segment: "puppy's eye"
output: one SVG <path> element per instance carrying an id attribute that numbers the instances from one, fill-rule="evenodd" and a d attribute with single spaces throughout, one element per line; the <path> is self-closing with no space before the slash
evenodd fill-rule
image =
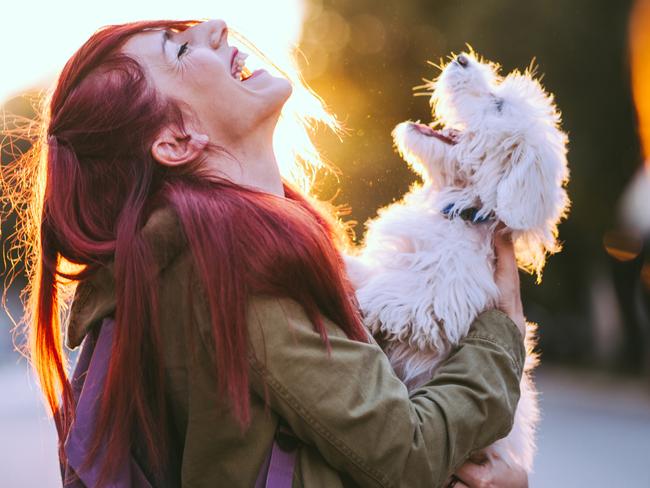
<path id="1" fill-rule="evenodd" d="M 504 101 L 502 98 L 496 98 L 495 100 L 495 104 L 496 108 L 499 113 L 502 113 Z"/>

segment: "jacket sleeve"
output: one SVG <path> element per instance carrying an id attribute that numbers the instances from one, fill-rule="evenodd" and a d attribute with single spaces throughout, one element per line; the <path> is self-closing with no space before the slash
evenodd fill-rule
<path id="1" fill-rule="evenodd" d="M 337 326 L 325 319 L 332 347 L 329 354 L 301 306 L 288 299 L 258 297 L 252 300 L 248 313 L 250 342 L 251 387 L 287 422 L 301 440 L 316 447 L 329 464 L 338 470 L 346 472 L 361 486 L 401 487 L 438 486 L 475 450 L 485 447 L 508 433 L 513 423 L 524 359 L 523 339 L 513 322 L 502 312 L 486 311 L 473 324 L 468 335 L 431 381 L 410 394 L 402 382 L 396 377 L 386 356 L 376 344 L 365 344 L 349 340 Z"/>

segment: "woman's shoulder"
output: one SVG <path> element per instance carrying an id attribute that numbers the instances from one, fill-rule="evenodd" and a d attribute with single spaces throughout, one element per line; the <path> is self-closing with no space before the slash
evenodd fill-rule
<path id="1" fill-rule="evenodd" d="M 354 364 L 383 353 L 373 341 L 366 343 L 349 339 L 340 327 L 321 313 L 317 313 L 316 317 L 312 317 L 298 301 L 285 296 L 256 296 L 249 297 L 247 313 L 249 344 L 249 359 L 254 370 L 263 376 L 271 374 L 282 383 L 286 380 L 286 387 L 290 389 L 298 388 L 303 383 L 291 379 L 293 370 L 312 366 L 317 371 L 323 371 L 324 364 L 330 366 L 335 363 L 341 363 L 353 368 Z M 325 328 L 327 339 L 320 333 L 313 320 L 321 320 Z"/>
<path id="2" fill-rule="evenodd" d="M 263 332 L 271 328 L 278 330 L 280 325 L 283 331 L 295 338 L 297 333 L 316 337 L 320 343 L 322 338 L 314 326 L 313 321 L 303 306 L 298 301 L 286 296 L 253 295 L 248 300 L 248 307 L 247 314 L 249 329 L 254 336 L 254 329 Z M 318 312 L 318 319 L 322 320 L 327 330 L 328 336 L 334 336 L 347 337 L 341 328 L 322 314 Z"/>
<path id="3" fill-rule="evenodd" d="M 116 301 L 116 287 L 113 260 L 95 270 L 92 275 L 78 283 L 72 301 L 66 327 L 66 343 L 69 348 L 73 349 L 80 345 L 87 332 L 95 323 L 114 312 Z M 142 234 L 145 240 L 149 243 L 153 258 L 153 275 L 159 275 L 175 262 L 188 262 L 179 258 L 187 252 L 187 242 L 180 221 L 174 209 L 170 206 L 163 206 L 152 211 L 142 229 Z"/>
<path id="4" fill-rule="evenodd" d="M 180 254 L 187 248 L 187 242 L 181 222 L 175 210 L 170 206 L 164 206 L 158 208 L 152 212 L 142 230 L 143 237 L 149 242 L 157 268 L 160 271 L 166 267 Z"/>

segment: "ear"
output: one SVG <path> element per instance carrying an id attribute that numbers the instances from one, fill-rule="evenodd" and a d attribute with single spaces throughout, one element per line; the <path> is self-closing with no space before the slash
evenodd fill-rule
<path id="1" fill-rule="evenodd" d="M 497 202 L 496 215 L 511 229 L 517 231 L 526 231 L 541 228 L 551 222 L 555 222 L 564 214 L 567 203 L 563 185 L 566 179 L 566 160 L 563 147 L 539 147 L 520 140 L 511 150 L 509 154 L 510 161 L 506 161 L 507 171 L 497 186 Z"/>
<path id="2" fill-rule="evenodd" d="M 518 263 L 524 269 L 537 273 L 539 279 L 547 254 L 559 251 L 557 227 L 560 221 L 568 212 L 569 201 L 564 185 L 568 177 L 566 158 L 565 140 L 562 133 L 558 131 L 557 138 L 543 138 L 541 145 L 534 145 L 522 140 L 511 149 L 506 173 L 498 185 L 496 213 L 498 218 L 514 231 L 515 247 Z"/>
<path id="3" fill-rule="evenodd" d="M 177 167 L 196 160 L 202 153 L 209 141 L 209 137 L 205 134 L 201 134 L 191 131 L 183 133 L 176 127 L 164 127 L 154 141 L 151 148 L 151 154 L 157 162 L 165 166 L 172 167 Z"/>

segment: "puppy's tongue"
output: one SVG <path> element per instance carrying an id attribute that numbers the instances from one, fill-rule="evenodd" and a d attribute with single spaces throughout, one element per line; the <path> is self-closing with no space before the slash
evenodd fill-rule
<path id="1" fill-rule="evenodd" d="M 440 131 L 436 131 L 429 126 L 424 124 L 418 123 L 412 123 L 413 127 L 419 132 L 424 135 L 430 137 L 434 137 L 450 145 L 455 145 L 456 141 L 451 137 L 445 134 Z"/>
<path id="2" fill-rule="evenodd" d="M 429 126 L 424 124 L 418 123 L 414 123 L 413 125 L 418 131 L 424 135 L 430 136 L 434 136 L 435 138 L 436 132 Z"/>

